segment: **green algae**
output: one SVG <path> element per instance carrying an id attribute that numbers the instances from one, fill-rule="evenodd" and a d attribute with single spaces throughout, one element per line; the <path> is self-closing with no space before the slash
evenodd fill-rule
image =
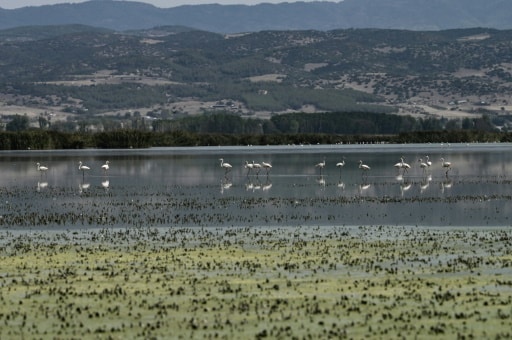
<path id="1" fill-rule="evenodd" d="M 261 228 L 163 229 L 145 228 L 51 233 L 26 233 L 2 235 L 0 254 L 0 338 L 264 338 L 428 338 L 495 338 L 512 336 L 512 280 L 508 274 L 512 263 L 512 233 L 508 228 L 476 229 L 393 227 L 327 227 L 323 228 Z"/>

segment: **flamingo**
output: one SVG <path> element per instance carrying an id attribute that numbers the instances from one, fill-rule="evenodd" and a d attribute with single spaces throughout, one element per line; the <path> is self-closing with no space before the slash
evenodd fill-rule
<path id="1" fill-rule="evenodd" d="M 337 167 L 340 169 L 340 175 L 341 173 L 341 169 L 344 167 L 345 163 L 345 158 L 344 156 L 342 161 L 337 163 L 336 166 Z"/>
<path id="2" fill-rule="evenodd" d="M 394 166 L 397 170 L 399 173 L 401 166 L 401 162 L 397 162 L 399 163 L 395 163 Z"/>
<path id="3" fill-rule="evenodd" d="M 37 169 L 42 175 L 42 173 L 46 173 L 46 172 L 48 169 L 48 167 L 40 165 L 40 163 L 37 163 Z"/>
<path id="4" fill-rule="evenodd" d="M 426 157 L 426 163 L 429 168 L 432 164 L 432 162 L 430 160 L 428 154 Z"/>
<path id="5" fill-rule="evenodd" d="M 406 172 L 411 168 L 409 164 L 404 162 L 404 157 L 401 157 L 401 161 L 395 164 L 394 167 L 398 169 L 398 170 L 403 169 L 404 174 Z"/>
<path id="6" fill-rule="evenodd" d="M 252 165 L 255 170 L 256 168 L 256 174 L 259 175 L 260 170 L 261 172 L 262 165 L 258 163 L 255 163 L 254 159 Z"/>
<path id="7" fill-rule="evenodd" d="M 105 175 L 109 169 L 109 161 L 107 160 L 101 167 L 104 173 Z"/>
<path id="8" fill-rule="evenodd" d="M 225 174 L 227 174 L 230 170 L 231 172 L 232 166 L 232 165 L 223 161 L 225 160 L 222 158 L 218 159 L 220 160 L 220 164 L 221 168 L 223 168 L 225 170 Z"/>
<path id="9" fill-rule="evenodd" d="M 428 164 L 424 162 L 423 163 L 423 159 L 421 157 L 418 161 L 420 165 L 420 169 L 421 167 L 423 171 L 423 173 L 425 173 L 428 166 Z"/>
<path id="10" fill-rule="evenodd" d="M 245 165 L 244 167 L 248 169 L 247 175 L 248 177 L 250 173 L 253 168 L 253 164 L 248 162 L 249 161 L 245 161 Z"/>
<path id="11" fill-rule="evenodd" d="M 442 167 L 447 169 L 446 171 L 446 175 L 448 175 L 448 173 L 451 169 L 451 162 L 445 161 L 445 159 L 443 158 L 441 158 Z"/>
<path id="12" fill-rule="evenodd" d="M 85 171 L 91 170 L 89 169 L 91 168 L 87 166 L 82 164 L 81 160 L 79 163 L 79 167 L 78 168 L 81 172 L 82 170 L 83 178 L 85 175 Z"/>
<path id="13" fill-rule="evenodd" d="M 320 174 L 322 174 L 322 171 L 326 164 L 325 157 L 322 162 L 316 164 L 315 167 L 318 167 L 320 170 Z"/>
<path id="14" fill-rule="evenodd" d="M 369 166 L 365 164 L 364 165 L 362 160 L 359 161 L 359 166 L 357 167 L 362 170 L 362 174 L 366 174 L 368 170 L 369 171 L 371 169 L 370 166 Z"/>
<path id="15" fill-rule="evenodd" d="M 267 176 L 269 172 L 272 167 L 272 165 L 271 164 L 266 162 L 262 162 L 262 166 L 265 170 L 266 168 L 266 170 Z"/>

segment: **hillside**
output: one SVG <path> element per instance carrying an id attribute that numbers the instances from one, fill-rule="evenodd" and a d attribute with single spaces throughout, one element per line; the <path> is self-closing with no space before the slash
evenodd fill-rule
<path id="1" fill-rule="evenodd" d="M 231 35 L 200 31 L 180 26 L 169 26 L 123 33 L 76 25 L 68 26 L 26 27 L 0 31 L 0 111 L 4 117 L 16 114 L 26 114 L 43 127 L 48 119 L 65 123 L 79 120 L 86 124 L 109 117 L 120 120 L 141 117 L 173 119 L 213 112 L 229 112 L 244 117 L 269 118 L 276 114 L 295 112 L 391 112 L 427 119 L 433 117 L 458 118 L 492 115 L 494 124 L 501 126 L 509 124 L 512 97 L 512 31 L 477 29 L 434 31 L 419 31 L 360 29 L 321 31 L 270 31 Z"/>
<path id="2" fill-rule="evenodd" d="M 481 27 L 500 29 L 512 29 L 512 23 L 508 16 L 512 11 L 512 2 L 501 0 L 362 0 L 346 0 L 338 2 L 330 2 L 322 1 L 251 5 L 191 5 L 168 8 L 158 8 L 148 4 L 129 1 L 91 1 L 83 3 L 28 7 L 12 10 L 0 9 L 0 29 L 36 25 L 50 25 L 79 24 L 121 31 L 171 25 L 178 26 L 189 26 L 210 32 L 225 33 L 253 32 L 267 30 L 327 30 L 351 28 L 370 28 L 424 30 L 443 30 L 447 29 Z"/>

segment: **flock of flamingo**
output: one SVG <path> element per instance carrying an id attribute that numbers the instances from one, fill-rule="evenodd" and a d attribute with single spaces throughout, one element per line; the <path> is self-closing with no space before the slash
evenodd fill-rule
<path id="1" fill-rule="evenodd" d="M 248 177 L 254 170 L 258 176 L 260 170 L 265 168 L 267 177 L 272 167 L 272 164 L 265 162 L 257 163 L 253 160 L 251 164 L 246 160 L 244 167 L 248 169 L 247 174 Z M 398 171 L 402 170 L 404 173 L 411 169 L 411 165 L 405 162 L 405 158 L 402 156 L 399 162 L 393 165 Z M 425 173 L 432 164 L 428 155 L 427 155 L 424 162 L 422 157 L 418 161 L 420 167 L 423 171 Z M 233 166 L 229 163 L 225 162 L 223 158 L 220 158 L 220 167 L 224 169 L 226 176 L 231 170 Z M 358 167 L 361 171 L 363 176 L 367 174 L 372 168 L 368 165 L 363 163 L 360 159 Z M 440 159 L 442 167 L 446 170 L 445 174 L 448 176 L 449 171 L 452 169 L 452 164 L 441 157 Z M 314 166 L 319 169 L 321 176 L 323 171 L 326 166 L 326 161 L 325 158 Z M 336 167 L 340 169 L 340 174 L 342 169 L 345 165 L 345 158 L 344 156 L 341 162 L 336 163 Z"/>
<path id="2" fill-rule="evenodd" d="M 267 176 L 272 168 L 271 164 L 267 162 L 257 163 L 253 160 L 252 163 L 245 161 L 244 167 L 248 170 L 247 175 L 250 175 L 254 170 L 258 175 L 262 169 L 265 169 Z M 405 172 L 406 172 L 412 167 L 406 162 L 402 156 L 399 163 L 394 164 L 394 167 Z M 421 157 L 418 161 L 420 167 L 425 172 L 432 164 L 432 163 L 427 155 L 425 163 Z M 225 162 L 223 158 L 220 158 L 220 167 L 225 170 L 225 174 L 229 173 L 232 169 L 232 164 Z M 371 169 L 370 165 L 364 164 L 361 159 L 357 168 L 361 169 L 363 175 L 367 174 Z M 441 163 L 443 168 L 446 169 L 446 176 L 451 169 L 452 164 L 441 157 Z M 80 161 L 79 162 L 78 170 L 81 171 L 84 177 L 85 173 L 91 169 L 90 167 L 85 165 Z M 314 166 L 319 169 L 321 175 L 326 165 L 326 161 L 325 158 Z M 102 170 L 105 176 L 110 168 L 108 159 L 101 167 Z M 42 173 L 48 171 L 49 167 L 37 163 L 37 170 Z M 336 167 L 341 170 L 345 165 L 345 158 L 344 156 L 341 162 L 336 163 Z"/>
<path id="3" fill-rule="evenodd" d="M 91 169 L 90 167 L 85 165 L 80 161 L 79 162 L 78 170 L 82 172 L 83 177 L 85 177 L 85 173 Z M 45 173 L 50 169 L 46 166 L 42 165 L 38 162 L 37 164 L 36 162 L 37 168 L 37 170 L 41 173 Z M 109 162 L 108 160 L 101 166 L 102 172 L 103 170 L 104 175 L 106 175 L 110 167 L 109 166 Z"/>
<path id="4" fill-rule="evenodd" d="M 79 184 L 80 193 L 89 188 L 90 184 L 84 182 L 85 177 L 85 173 L 91 170 L 91 167 L 83 164 L 82 161 L 79 161 L 78 166 L 78 170 L 82 172 L 82 183 Z M 104 189 L 109 190 L 109 181 L 107 175 L 110 168 L 108 159 L 102 166 L 101 164 L 101 169 L 105 177 L 101 184 Z M 49 166 L 42 165 L 36 162 L 37 170 L 41 175 L 46 174 L 49 169 Z M 45 181 L 41 182 L 38 182 L 37 190 L 39 191 L 47 187 L 48 183 Z"/>
<path id="5" fill-rule="evenodd" d="M 78 168 L 82 173 L 82 178 L 86 177 L 85 176 L 85 173 L 92 169 L 88 166 L 83 164 L 81 160 L 79 163 L 78 161 Z M 48 170 L 48 167 L 44 165 L 41 165 L 41 163 L 36 163 L 37 167 L 37 172 L 38 170 L 41 174 L 45 174 Z M 109 164 L 111 162 L 107 161 L 101 166 L 101 170 L 102 170 L 104 175 L 107 175 L 108 171 L 110 168 Z"/>

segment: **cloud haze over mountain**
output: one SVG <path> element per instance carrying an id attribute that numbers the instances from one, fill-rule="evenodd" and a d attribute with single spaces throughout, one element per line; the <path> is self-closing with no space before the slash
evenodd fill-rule
<path id="1" fill-rule="evenodd" d="M 237 4 L 248 5 L 252 5 L 260 3 L 277 3 L 286 2 L 283 0 L 141 0 L 140 2 L 151 4 L 160 8 L 168 8 L 185 5 L 211 4 L 215 3 L 223 5 L 233 5 Z M 0 7 L 6 9 L 20 8 L 30 6 L 38 6 L 59 4 L 66 3 L 81 3 L 89 0 L 0 0 Z M 307 2 L 314 1 L 312 0 L 300 0 Z M 97 1 L 106 1 L 104 0 L 94 0 Z M 296 2 L 294 1 L 285 1 L 288 2 Z M 105 0 L 110 1 L 112 0 Z"/>

